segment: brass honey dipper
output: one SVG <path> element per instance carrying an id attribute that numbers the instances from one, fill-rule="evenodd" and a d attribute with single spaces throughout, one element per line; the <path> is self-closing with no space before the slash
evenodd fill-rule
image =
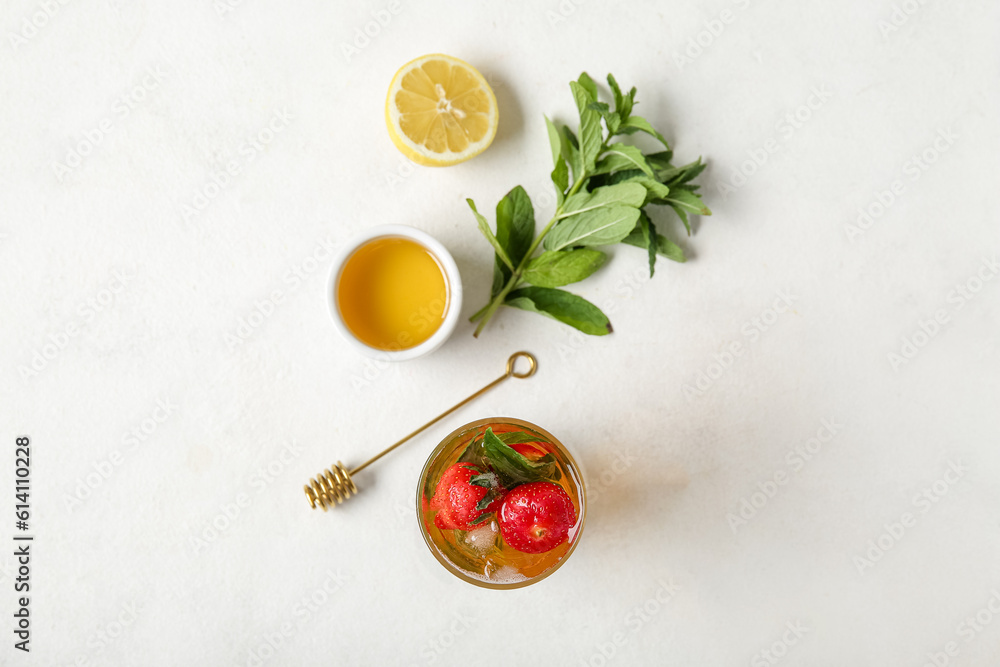
<path id="1" fill-rule="evenodd" d="M 507 361 L 505 373 L 501 376 L 442 413 L 362 464 L 349 471 L 340 461 L 309 480 L 309 484 L 304 486 L 304 491 L 313 510 L 318 504 L 325 512 L 328 505 L 333 506 L 342 502 L 358 492 L 351 476 L 362 470 L 453 412 L 492 389 L 510 377 L 522 379 L 532 376 L 537 369 L 537 360 L 532 354 L 520 350 L 511 355 Z M 526 358 L 530 367 L 524 372 L 516 372 L 515 363 L 520 358 Z"/>

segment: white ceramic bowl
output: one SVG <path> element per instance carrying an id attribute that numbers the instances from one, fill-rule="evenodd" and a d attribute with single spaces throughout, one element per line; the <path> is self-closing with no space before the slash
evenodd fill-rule
<path id="1" fill-rule="evenodd" d="M 335 327 L 341 335 L 355 350 L 369 357 L 393 361 L 402 361 L 416 358 L 428 354 L 443 344 L 456 328 L 462 305 L 462 287 L 461 278 L 457 265 L 448 250 L 437 240 L 421 230 L 405 225 L 381 225 L 369 229 L 355 237 L 339 251 L 335 257 L 328 284 L 327 294 L 328 302 Z M 399 350 L 383 350 L 369 346 L 354 336 L 342 318 L 337 301 L 337 288 L 342 271 L 347 260 L 357 249 L 368 242 L 381 237 L 402 237 L 418 243 L 428 250 L 436 259 L 443 272 L 447 284 L 448 300 L 443 321 L 438 329 L 425 341 L 413 347 Z"/>

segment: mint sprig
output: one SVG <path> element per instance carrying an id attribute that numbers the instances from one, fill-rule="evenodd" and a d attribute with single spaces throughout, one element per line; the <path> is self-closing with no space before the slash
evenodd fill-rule
<path id="1" fill-rule="evenodd" d="M 533 205 L 524 189 L 517 185 L 496 205 L 496 233 L 471 199 L 466 199 L 483 234 L 494 249 L 494 274 L 489 302 L 469 319 L 479 323 L 473 335 L 478 336 L 500 307 L 507 306 L 540 313 L 592 335 L 604 335 L 613 332 L 609 319 L 598 307 L 579 296 L 558 288 L 586 279 L 604 264 L 608 256 L 593 247 L 622 243 L 646 249 L 651 278 L 658 255 L 681 263 L 686 260 L 682 249 L 658 231 L 646 209 L 649 205 L 670 207 L 691 235 L 689 215 L 712 215 L 702 201 L 693 181 L 707 166 L 699 159 L 682 167 L 672 165 L 673 154 L 666 139 L 647 119 L 632 114 L 637 89 L 623 93 L 612 74 L 607 77 L 613 105 L 599 100 L 597 84 L 584 72 L 569 85 L 581 119 L 576 133 L 545 118 L 554 167 L 550 176 L 556 191 L 557 207 L 552 217 L 537 236 Z M 644 154 L 638 147 L 613 139 L 643 132 L 660 142 L 665 150 Z M 534 256 L 541 244 L 545 252 Z"/>
<path id="2" fill-rule="evenodd" d="M 539 436 L 522 431 L 517 431 L 495 434 L 489 426 L 485 431 L 475 436 L 459 458 L 457 462 L 473 464 L 482 472 L 470 478 L 470 483 L 488 489 L 489 493 L 480 503 L 479 509 L 484 509 L 504 490 L 509 491 L 520 484 L 538 481 L 558 481 L 561 477 L 561 473 L 553 454 L 546 454 L 535 460 L 530 460 L 511 447 L 511 445 L 539 442 Z"/>
<path id="3" fill-rule="evenodd" d="M 553 455 L 548 454 L 534 461 L 529 460 L 506 443 L 488 427 L 483 435 L 483 455 L 487 464 L 498 476 L 501 484 L 509 490 L 520 484 L 547 480 L 551 481 L 558 480 L 561 475 Z"/>

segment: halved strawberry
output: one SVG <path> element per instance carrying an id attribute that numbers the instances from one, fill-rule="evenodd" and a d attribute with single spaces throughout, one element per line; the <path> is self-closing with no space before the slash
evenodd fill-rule
<path id="1" fill-rule="evenodd" d="M 465 463 L 456 463 L 445 470 L 436 488 L 430 503 L 430 509 L 437 511 L 434 522 L 437 527 L 443 530 L 454 529 L 470 531 L 483 515 L 497 511 L 502 501 L 502 494 L 487 486 L 471 483 L 471 479 L 482 474 L 476 465 Z M 482 508 L 478 507 L 490 492 L 494 490 L 494 497 L 488 505 Z"/>
<path id="2" fill-rule="evenodd" d="M 569 529 L 576 523 L 577 515 L 572 501 L 563 488 L 551 482 L 534 482 L 517 486 L 504 497 L 498 517 L 502 537 L 509 546 L 523 553 L 540 553 L 552 550 L 567 540 Z"/>

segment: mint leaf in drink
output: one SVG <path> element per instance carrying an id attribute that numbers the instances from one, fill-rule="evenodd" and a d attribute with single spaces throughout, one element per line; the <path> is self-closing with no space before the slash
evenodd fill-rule
<path id="1" fill-rule="evenodd" d="M 625 93 L 613 75 L 606 75 L 612 99 L 601 100 L 598 86 L 586 72 L 569 85 L 580 118 L 576 130 L 544 118 L 553 166 L 550 177 L 556 191 L 555 210 L 540 232 L 534 234 L 534 212 L 526 193 L 520 188 L 511 191 L 497 207 L 496 234 L 470 201 L 478 225 L 494 250 L 492 289 L 489 302 L 469 319 L 477 323 L 476 337 L 503 305 L 542 314 L 596 336 L 612 332 L 606 316 L 588 300 L 557 288 L 588 278 L 608 258 L 593 247 L 623 243 L 644 248 L 652 277 L 658 255 L 684 263 L 684 251 L 657 231 L 647 211 L 649 205 L 668 206 L 680 217 L 689 236 L 691 232 L 690 214 L 708 215 L 712 213 L 702 200 L 694 180 L 706 167 L 701 158 L 681 166 L 673 165 L 673 153 L 663 133 L 655 127 L 649 115 L 633 116 L 637 90 L 635 86 Z M 664 150 L 646 153 L 628 141 L 637 133 L 645 133 L 663 144 Z"/>
<path id="2" fill-rule="evenodd" d="M 618 242 L 629 234 L 635 226 L 640 212 L 638 208 L 625 205 L 611 205 L 585 211 L 559 221 L 544 240 L 545 250 L 561 250 L 568 247 L 583 246 L 610 245 Z"/>
<path id="3" fill-rule="evenodd" d="M 488 513 L 484 513 L 476 519 L 469 522 L 470 525 L 476 526 L 484 523 L 487 521 L 492 519 L 492 514 Z M 489 494 L 476 505 L 476 509 L 481 511 L 487 509 L 489 506 L 496 498 L 488 498 Z M 487 501 L 485 505 L 483 501 Z"/>
<path id="4" fill-rule="evenodd" d="M 505 305 L 542 314 L 573 327 L 585 333 L 593 335 L 605 335 L 613 332 L 610 321 L 598 307 L 583 298 L 563 290 L 540 287 L 524 287 L 508 294 Z"/>
<path id="5" fill-rule="evenodd" d="M 483 440 L 481 435 L 473 438 L 462 454 L 456 462 L 459 463 L 469 463 L 477 466 L 481 466 L 483 459 L 483 450 L 482 448 Z"/>
<path id="6" fill-rule="evenodd" d="M 558 480 L 561 475 L 554 459 L 551 455 L 547 455 L 535 461 L 529 460 L 501 440 L 489 427 L 483 435 L 485 458 L 487 464 L 497 475 L 501 484 L 508 490 L 519 484 L 550 480 Z"/>
<path id="7" fill-rule="evenodd" d="M 523 431 L 514 431 L 497 434 L 495 434 L 502 442 L 508 445 L 535 443 L 539 442 L 539 437 Z"/>
<path id="8" fill-rule="evenodd" d="M 487 489 L 499 486 L 499 480 L 496 474 L 491 471 L 472 476 L 469 480 L 469 484 L 480 486 Z"/>
<path id="9" fill-rule="evenodd" d="M 528 265 L 524 273 L 524 279 L 530 284 L 542 287 L 561 287 L 587 278 L 603 265 L 608 257 L 602 252 L 586 248 L 564 251 L 549 251 L 533 259 Z"/>

